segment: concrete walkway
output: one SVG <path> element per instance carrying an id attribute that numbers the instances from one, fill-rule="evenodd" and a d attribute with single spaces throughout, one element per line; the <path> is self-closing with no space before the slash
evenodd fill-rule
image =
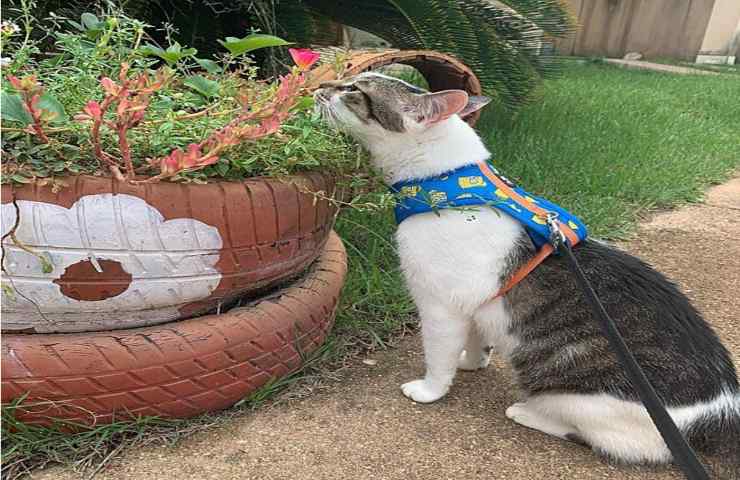
<path id="1" fill-rule="evenodd" d="M 403 398 L 398 385 L 423 373 L 422 356 L 418 338 L 409 338 L 396 348 L 371 357 L 378 363 L 370 366 L 359 362 L 324 392 L 299 401 L 244 414 L 226 425 L 195 435 L 173 447 L 155 447 L 128 452 L 95 478 L 107 479 L 222 480 L 235 479 L 496 479 L 519 480 L 544 479 L 682 479 L 674 468 L 621 467 L 605 464 L 586 448 L 560 441 L 512 423 L 504 415 L 505 408 L 516 400 L 509 372 L 499 361 L 483 372 L 461 372 L 449 396 L 434 405 L 419 406 Z M 657 215 L 642 226 L 634 241 L 623 245 L 675 279 L 698 305 L 723 338 L 740 365 L 740 178 L 708 191 L 705 203 Z M 33 475 L 34 480 L 69 480 L 81 478 L 71 471 L 56 468 Z M 740 472 L 725 472 L 726 478 L 740 478 Z M 707 226 L 696 219 L 709 218 L 715 223 Z"/>
<path id="2" fill-rule="evenodd" d="M 668 73 L 680 74 L 709 75 L 718 75 L 721 73 L 712 71 L 675 65 L 663 64 L 653 62 L 638 60 L 631 60 L 608 58 L 604 60 L 608 63 L 630 69 L 647 70 Z"/>

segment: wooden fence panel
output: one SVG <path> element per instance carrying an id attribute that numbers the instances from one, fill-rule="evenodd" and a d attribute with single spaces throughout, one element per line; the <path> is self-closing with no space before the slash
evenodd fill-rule
<path id="1" fill-rule="evenodd" d="M 701 46 L 715 0 L 566 0 L 578 19 L 579 31 L 570 38 L 556 41 L 556 46 L 561 53 L 569 55 L 621 57 L 626 53 L 634 51 L 643 53 L 647 58 L 666 57 L 689 60 L 693 60 Z"/>

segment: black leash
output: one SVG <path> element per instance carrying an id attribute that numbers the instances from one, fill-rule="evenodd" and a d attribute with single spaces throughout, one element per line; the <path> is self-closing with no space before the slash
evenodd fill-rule
<path id="1" fill-rule="evenodd" d="M 600 323 L 602 330 L 640 397 L 652 420 L 679 466 L 688 480 L 710 480 L 709 475 L 699 460 L 695 452 L 687 442 L 666 410 L 662 402 L 626 344 L 613 320 L 606 311 L 578 263 L 567 240 L 558 228 L 554 218 L 547 218 L 551 231 L 551 244 L 566 258 L 569 267 L 576 277 L 577 281 Z"/>

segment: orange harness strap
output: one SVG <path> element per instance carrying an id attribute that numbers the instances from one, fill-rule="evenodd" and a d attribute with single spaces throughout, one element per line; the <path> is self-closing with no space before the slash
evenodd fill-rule
<path id="1" fill-rule="evenodd" d="M 510 187 L 496 175 L 495 175 L 486 162 L 481 162 L 479 166 L 484 175 L 522 208 L 541 218 L 545 221 L 548 217 L 548 212 L 535 204 L 525 199 Z M 534 257 L 530 259 L 527 263 L 514 273 L 504 286 L 494 295 L 489 299 L 492 301 L 506 294 L 546 259 L 555 249 L 549 244 L 545 244 Z M 568 225 L 556 220 L 555 221 L 560 231 L 566 236 L 571 246 L 575 246 L 579 241 L 579 237 Z"/>

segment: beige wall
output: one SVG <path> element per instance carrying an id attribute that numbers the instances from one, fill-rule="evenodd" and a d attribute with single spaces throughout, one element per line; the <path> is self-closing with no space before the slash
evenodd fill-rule
<path id="1" fill-rule="evenodd" d="M 560 52 L 570 55 L 620 57 L 629 52 L 640 52 L 647 58 L 668 57 L 693 61 L 702 46 L 707 25 L 713 12 L 715 0 L 565 0 L 577 17 L 580 27 L 577 33 L 569 39 L 559 40 L 556 44 Z M 726 0 L 737 4 L 740 0 Z"/>
<path id="2" fill-rule="evenodd" d="M 740 35 L 740 0 L 715 0 L 714 6 L 705 34 L 700 50 L 699 54 L 704 55 L 724 55 L 733 54 L 736 47 L 735 43 Z"/>

